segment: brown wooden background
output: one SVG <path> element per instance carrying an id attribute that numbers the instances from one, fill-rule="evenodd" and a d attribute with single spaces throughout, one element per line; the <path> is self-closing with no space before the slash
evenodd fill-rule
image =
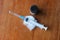
<path id="1" fill-rule="evenodd" d="M 0 40 L 60 40 L 60 0 L 0 0 Z M 48 25 L 48 30 L 46 31 L 42 30 L 38 28 L 33 29 L 35 30 L 29 31 L 29 29 L 25 26 L 23 25 L 23 21 L 17 17 L 9 14 L 8 11 L 10 10 L 16 12 L 17 14 L 27 16 L 25 15 L 30 15 L 30 13 L 29 9 L 31 5 L 33 5 L 34 4 L 38 6 L 38 7 L 43 9 L 44 14 L 37 15 L 36 17 L 39 21 L 41 23 L 46 25 L 47 27 Z"/>

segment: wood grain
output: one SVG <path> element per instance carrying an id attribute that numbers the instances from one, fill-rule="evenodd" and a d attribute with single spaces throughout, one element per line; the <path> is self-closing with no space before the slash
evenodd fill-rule
<path id="1" fill-rule="evenodd" d="M 60 0 L 0 0 L 0 40 L 60 40 Z M 48 27 L 48 30 L 46 31 L 42 30 L 38 28 L 33 29 L 35 30 L 29 31 L 29 29 L 24 25 L 23 24 L 23 20 L 22 20 L 15 16 L 8 13 L 9 9 L 10 10 L 17 13 L 17 14 L 25 16 L 30 15 L 30 9 L 31 5 L 36 5 L 40 8 L 39 9 L 41 8 L 43 12 L 44 13 L 40 13 L 40 14 L 35 16 L 38 20 L 38 21 Z"/>

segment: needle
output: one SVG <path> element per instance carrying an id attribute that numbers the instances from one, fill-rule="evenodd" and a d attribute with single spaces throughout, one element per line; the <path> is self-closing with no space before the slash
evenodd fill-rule
<path id="1" fill-rule="evenodd" d="M 11 11 L 9 11 L 9 15 L 10 14 L 14 15 L 22 19 L 26 18 L 25 17 L 17 14 L 18 13 L 15 13 Z"/>

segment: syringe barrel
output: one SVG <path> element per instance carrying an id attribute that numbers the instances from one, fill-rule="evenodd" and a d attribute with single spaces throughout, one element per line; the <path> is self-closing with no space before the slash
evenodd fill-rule
<path id="1" fill-rule="evenodd" d="M 47 30 L 47 27 L 46 27 L 42 24 L 32 21 L 30 22 L 41 29 L 43 29 Z"/>

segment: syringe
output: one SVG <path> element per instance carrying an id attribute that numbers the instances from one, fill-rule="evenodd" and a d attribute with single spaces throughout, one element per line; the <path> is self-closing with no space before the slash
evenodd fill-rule
<path id="1" fill-rule="evenodd" d="M 36 26 L 40 28 L 41 29 L 47 30 L 48 27 L 46 27 L 43 25 L 37 22 L 37 20 L 32 16 L 24 16 L 26 17 L 16 14 L 18 13 L 15 13 L 11 11 L 9 11 L 9 13 L 18 17 L 22 19 L 23 19 L 23 21 L 24 25 L 25 25 L 31 30 L 33 30 Z"/>

